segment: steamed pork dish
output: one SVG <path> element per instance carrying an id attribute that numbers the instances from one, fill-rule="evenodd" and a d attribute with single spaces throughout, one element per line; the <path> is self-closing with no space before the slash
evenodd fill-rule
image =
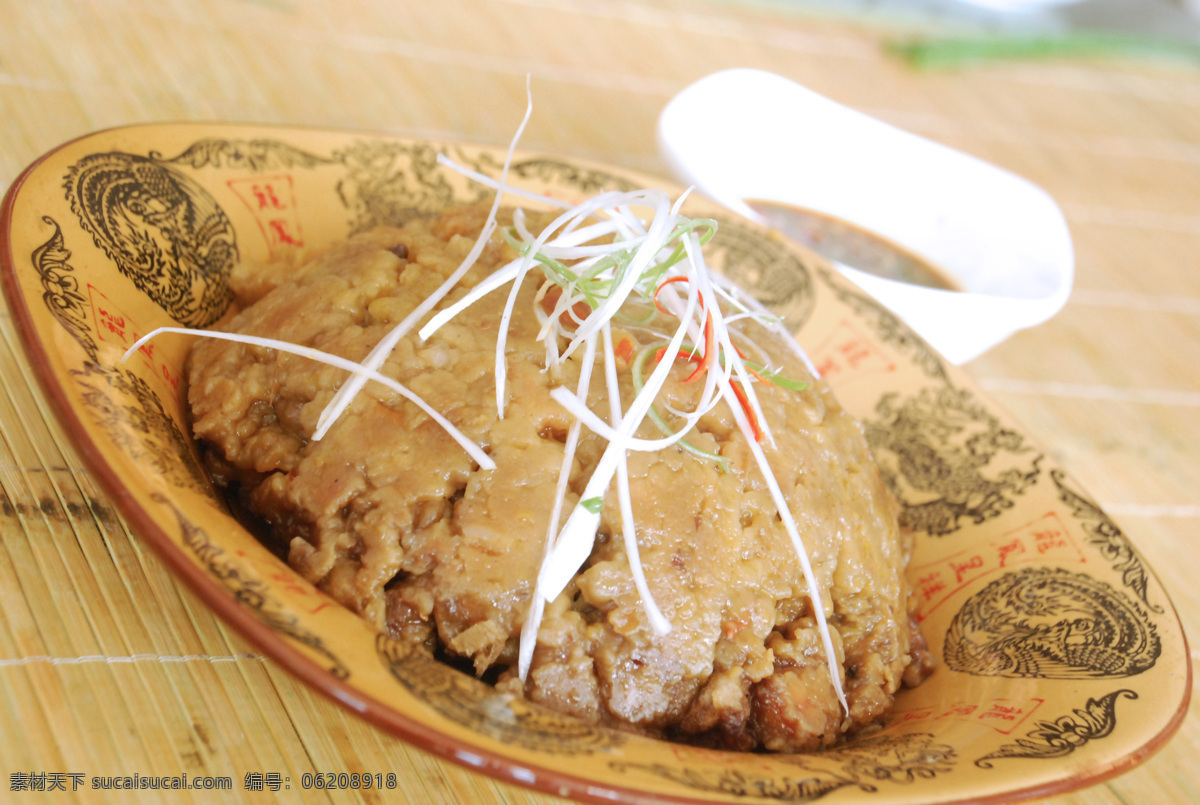
<path id="1" fill-rule="evenodd" d="M 597 724 L 721 748 L 799 751 L 823 747 L 880 721 L 902 684 L 915 684 L 929 671 L 929 656 L 909 614 L 908 543 L 859 429 L 778 325 L 718 278 L 681 273 L 701 240 L 686 231 L 620 301 L 618 258 L 589 264 L 586 243 L 613 243 L 612 234 L 559 227 L 557 241 L 533 242 L 555 216 L 501 212 L 499 228 L 471 255 L 489 211 L 464 207 L 436 219 L 370 231 L 305 259 L 240 270 L 236 280 L 240 311 L 224 330 L 301 345 L 369 366 L 401 385 L 365 380 L 330 417 L 350 374 L 344 368 L 258 344 L 198 339 L 189 363 L 189 404 L 213 479 L 261 526 L 260 533 L 302 576 L 391 636 L 414 643 L 515 695 Z M 466 265 L 471 268 L 439 300 L 439 287 Z M 569 396 L 585 402 L 593 418 L 571 409 Z M 392 332 L 403 333 L 389 350 L 375 349 Z M 419 321 L 395 331 L 417 309 Z"/>

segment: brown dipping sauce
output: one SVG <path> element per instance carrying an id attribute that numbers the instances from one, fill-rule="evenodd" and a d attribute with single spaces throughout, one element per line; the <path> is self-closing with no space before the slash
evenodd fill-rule
<path id="1" fill-rule="evenodd" d="M 844 220 L 819 212 L 775 201 L 747 199 L 746 204 L 764 217 L 765 223 L 785 236 L 806 246 L 827 258 L 883 278 L 941 290 L 962 291 L 962 287 L 940 269 L 896 243 Z"/>

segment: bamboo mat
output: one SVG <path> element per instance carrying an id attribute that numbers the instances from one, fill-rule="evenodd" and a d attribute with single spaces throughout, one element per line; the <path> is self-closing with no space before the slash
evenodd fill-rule
<path id="1" fill-rule="evenodd" d="M 1200 592 L 1192 569 L 1200 512 L 1200 65 L 1144 59 L 988 63 L 952 70 L 917 72 L 883 50 L 897 28 L 809 15 L 784 3 L 555 0 L 439 0 L 435 2 L 252 0 L 82 2 L 0 3 L 0 185 L 7 187 L 33 159 L 61 142 L 96 129 L 145 121 L 220 120 L 367 129 L 495 144 L 506 144 L 524 108 L 525 75 L 532 78 L 536 106 L 523 146 L 664 174 L 653 136 L 657 115 L 671 95 L 708 73 L 735 66 L 773 70 L 857 109 L 1008 168 L 1042 186 L 1063 206 L 1077 246 L 1077 290 L 1064 311 L 1049 323 L 1018 335 L 968 366 L 974 376 L 1120 523 L 1162 578 L 1191 635 L 1200 634 Z M 6 310 L 0 310 L 0 801 L 84 800 L 82 794 L 13 793 L 21 775 L 106 775 L 228 776 L 230 793 L 185 792 L 170 801 L 271 802 L 271 783 L 309 771 L 395 772 L 401 783 L 396 802 L 541 803 L 556 801 L 441 762 L 375 729 L 301 685 L 227 628 L 138 543 L 50 417 Z M 1191 716 L 1167 748 L 1128 775 L 1053 801 L 1057 803 L 1200 802 L 1200 717 Z M 89 791 L 87 801 L 157 801 L 114 796 Z M 262 774 L 263 792 L 247 790 L 246 774 Z M 378 793 L 361 792 L 361 802 L 384 801 Z"/>

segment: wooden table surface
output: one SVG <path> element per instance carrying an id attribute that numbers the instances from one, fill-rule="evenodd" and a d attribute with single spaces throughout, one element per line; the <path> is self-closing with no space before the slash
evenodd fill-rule
<path id="1" fill-rule="evenodd" d="M 526 74 L 532 77 L 535 110 L 522 146 L 660 174 L 666 170 L 654 143 L 656 118 L 669 97 L 704 75 L 729 67 L 756 67 L 780 73 L 854 108 L 1008 168 L 1046 189 L 1065 211 L 1077 253 L 1076 291 L 1061 314 L 967 364 L 970 372 L 1118 521 L 1160 575 L 1193 638 L 1200 628 L 1200 588 L 1192 571 L 1200 510 L 1200 63 L 1107 54 L 917 70 L 885 49 L 900 32 L 894 25 L 817 16 L 781 2 L 537 0 L 208 0 L 0 1 L 0 186 L 7 187 L 32 160 L 62 142 L 96 129 L 147 121 L 212 120 L 340 127 L 506 145 L 523 111 Z M 50 417 L 6 310 L 0 311 L 0 801 L 39 802 L 57 795 L 13 792 L 18 775 L 42 773 L 227 775 L 236 783 L 226 802 L 266 802 L 272 794 L 246 790 L 246 773 L 278 773 L 296 780 L 304 771 L 390 770 L 400 776 L 403 802 L 542 803 L 557 801 L 447 764 L 380 731 L 300 684 L 233 632 L 175 580 L 118 517 Z M 1089 804 L 1200 802 L 1200 717 L 1192 715 L 1165 749 L 1125 776 L 1051 801 Z M 214 796 L 187 791 L 170 801 L 214 801 Z"/>

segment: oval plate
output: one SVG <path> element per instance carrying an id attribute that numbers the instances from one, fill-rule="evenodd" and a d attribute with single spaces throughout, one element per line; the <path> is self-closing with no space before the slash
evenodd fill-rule
<path id="1" fill-rule="evenodd" d="M 189 430 L 182 367 L 191 339 L 163 336 L 120 366 L 117 361 L 138 336 L 162 325 L 210 326 L 229 305 L 228 277 L 235 260 L 264 261 L 285 247 L 318 247 L 365 228 L 435 213 L 449 203 L 490 199 L 490 194 L 436 164 L 437 153 L 496 176 L 505 156 L 495 149 L 352 132 L 228 125 L 178 124 L 109 129 L 66 144 L 37 161 L 10 187 L 0 214 L 4 287 L 35 371 L 70 438 L 135 530 L 203 600 L 289 671 L 369 720 L 427 750 L 500 778 L 557 794 L 595 802 L 798 802 L 940 803 L 1020 798 L 1082 787 L 1129 769 L 1158 749 L 1177 728 L 1188 705 L 1191 670 L 1185 635 L 1164 590 L 1121 529 L 1058 467 L 961 374 L 883 308 L 809 252 L 695 199 L 688 211 L 723 218 L 710 260 L 783 314 L 848 409 L 862 420 L 884 475 L 917 539 L 910 574 L 926 636 L 942 664 L 924 685 L 901 693 L 885 727 L 829 752 L 800 755 L 749 755 L 692 748 L 591 726 L 507 697 L 378 633 L 283 565 L 232 518 L 204 475 Z M 606 167 L 529 153 L 516 156 L 510 182 L 577 201 L 600 191 L 664 183 Z"/>

